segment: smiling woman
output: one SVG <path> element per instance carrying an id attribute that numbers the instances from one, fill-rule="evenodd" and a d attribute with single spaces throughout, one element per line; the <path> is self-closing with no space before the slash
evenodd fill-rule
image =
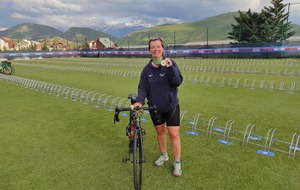
<path id="1" fill-rule="evenodd" d="M 182 84 L 183 78 L 177 65 L 172 59 L 163 57 L 164 49 L 164 41 L 160 38 L 153 38 L 149 40 L 148 49 L 152 58 L 142 71 L 138 88 L 138 94 L 137 101 L 134 105 L 134 107 L 142 107 L 145 103 L 146 98 L 148 101 L 148 106 L 157 106 L 157 114 L 152 111 L 149 111 L 155 128 L 160 151 L 160 157 L 153 163 L 157 166 L 163 166 L 165 162 L 169 160 L 167 149 L 167 140 L 166 136 L 168 132 L 174 157 L 173 170 L 173 175 L 177 177 L 182 176 L 181 162 L 181 142 L 179 133 L 180 125 L 180 109 L 178 95 L 178 87 Z"/>

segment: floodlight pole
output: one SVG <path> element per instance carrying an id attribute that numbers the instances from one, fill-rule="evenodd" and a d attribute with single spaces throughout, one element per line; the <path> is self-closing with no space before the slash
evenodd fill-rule
<path id="1" fill-rule="evenodd" d="M 300 4 L 300 3 L 290 3 L 286 4 L 288 5 L 288 12 L 286 24 L 285 38 L 286 41 L 287 37 L 287 30 L 289 18 L 290 12 L 290 6 L 293 5 Z"/>
<path id="2" fill-rule="evenodd" d="M 174 31 L 174 50 L 176 50 L 176 33 Z"/>
<path id="3" fill-rule="evenodd" d="M 129 36 L 127 37 L 128 45 L 128 52 L 129 50 Z"/>
<path id="4" fill-rule="evenodd" d="M 207 29 L 207 40 L 206 47 L 207 57 L 208 59 L 208 27 Z"/>

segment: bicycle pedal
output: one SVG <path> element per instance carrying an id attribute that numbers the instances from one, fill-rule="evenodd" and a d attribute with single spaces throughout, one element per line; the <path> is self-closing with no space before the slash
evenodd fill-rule
<path id="1" fill-rule="evenodd" d="M 126 163 L 131 159 L 129 157 L 125 156 L 122 158 L 122 162 L 125 163 Z"/>
<path id="2" fill-rule="evenodd" d="M 146 133 L 145 129 L 142 129 L 142 134 L 145 135 Z"/>

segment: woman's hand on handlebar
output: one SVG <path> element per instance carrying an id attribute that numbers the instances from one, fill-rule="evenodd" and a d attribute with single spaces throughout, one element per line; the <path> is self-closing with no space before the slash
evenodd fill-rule
<path id="1" fill-rule="evenodd" d="M 138 102 L 137 102 L 133 104 L 133 107 L 136 108 L 141 108 L 142 106 L 142 104 Z"/>

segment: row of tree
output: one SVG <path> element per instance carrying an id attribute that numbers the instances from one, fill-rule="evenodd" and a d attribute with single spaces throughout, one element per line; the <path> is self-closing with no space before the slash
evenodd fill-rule
<path id="1" fill-rule="evenodd" d="M 292 31 L 292 27 L 291 22 L 288 21 L 289 13 L 284 10 L 288 4 L 283 4 L 283 0 L 271 0 L 272 6 L 266 7 L 265 5 L 261 13 L 252 12 L 250 8 L 247 12 L 243 12 L 239 11 L 239 17 L 234 17 L 237 24 L 232 24 L 232 30 L 229 34 L 229 38 L 234 40 L 240 43 L 247 43 L 270 42 L 276 42 L 280 41 L 285 40 L 294 35 L 296 31 Z"/>

